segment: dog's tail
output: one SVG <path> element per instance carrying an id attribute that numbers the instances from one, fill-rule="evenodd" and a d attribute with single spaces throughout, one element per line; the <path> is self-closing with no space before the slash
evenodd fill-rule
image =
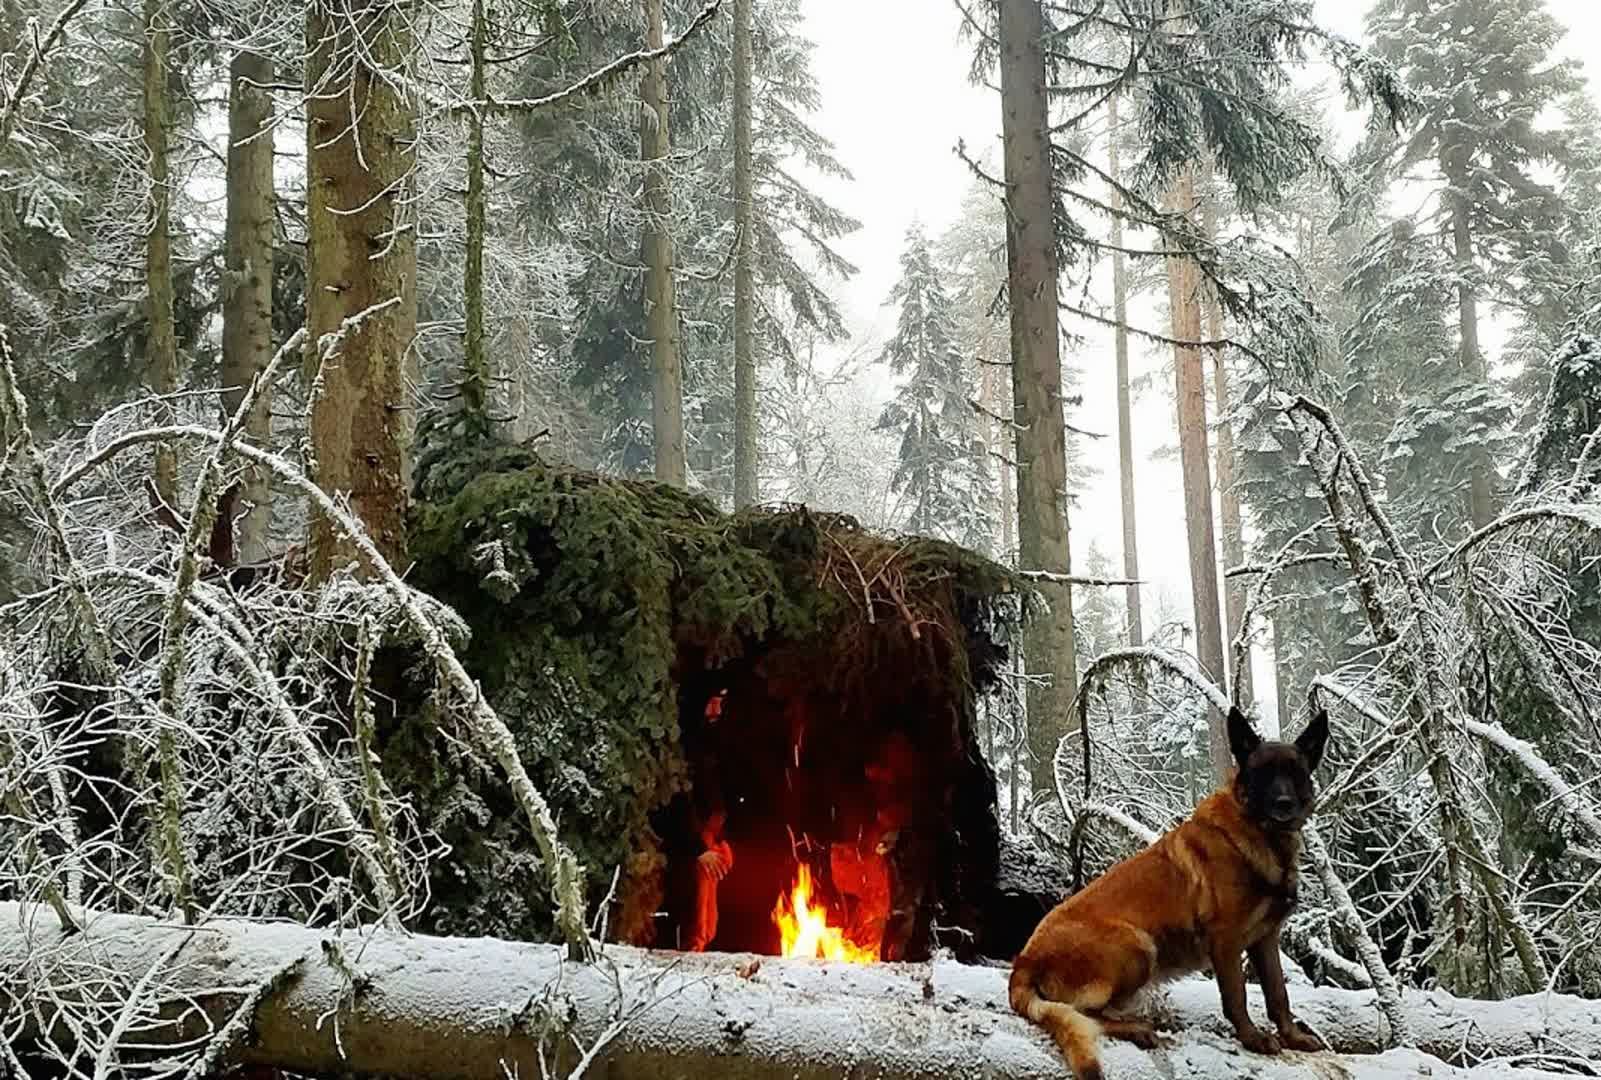
<path id="1" fill-rule="evenodd" d="M 1069 1004 L 1048 1000 L 1039 994 L 1034 971 L 1024 962 L 1013 967 L 1009 985 L 1010 1003 L 1016 1012 L 1044 1028 L 1056 1043 L 1066 1058 L 1077 1080 L 1103 1080 L 1098 1050 L 1101 1028 L 1097 1021 Z"/>

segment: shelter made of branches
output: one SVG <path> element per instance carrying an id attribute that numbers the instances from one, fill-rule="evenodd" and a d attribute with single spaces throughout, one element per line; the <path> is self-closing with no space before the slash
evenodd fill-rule
<path id="1" fill-rule="evenodd" d="M 1028 594 L 1009 570 L 973 552 L 932 539 L 875 535 L 849 517 L 790 507 L 723 513 L 705 498 L 655 483 L 611 478 L 546 462 L 529 449 L 484 444 L 421 460 L 412 526 L 413 583 L 454 607 L 472 630 L 462 658 L 517 737 L 519 751 L 586 869 L 591 906 L 608 896 L 609 937 L 677 945 L 670 854 L 686 803 L 713 770 L 727 798 L 727 832 L 738 857 L 722 891 L 717 947 L 774 951 L 773 904 L 802 861 L 814 866 L 824 896 L 837 891 L 829 848 L 861 837 L 883 790 L 865 780 L 874 762 L 894 762 L 892 780 L 917 806 L 879 852 L 901 877 L 899 953 L 915 958 L 941 942 L 966 953 L 982 947 L 983 911 L 993 899 L 999 843 L 993 776 L 975 737 L 976 700 L 1000 670 Z M 413 720 L 400 708 L 381 755 L 391 785 L 414 794 L 420 814 L 453 848 L 432 872 L 431 929 L 525 937 L 548 932 L 548 881 L 493 770 L 423 715 Z"/>

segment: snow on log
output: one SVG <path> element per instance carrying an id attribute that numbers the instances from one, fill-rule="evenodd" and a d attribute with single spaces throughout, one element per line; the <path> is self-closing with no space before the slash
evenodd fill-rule
<path id="1" fill-rule="evenodd" d="M 1006 969 L 945 963 L 852 966 L 717 953 L 689 955 L 612 946 L 595 964 L 571 963 L 560 946 L 410 935 L 384 930 L 338 937 L 296 925 L 221 920 L 189 928 L 136 916 L 84 913 L 82 934 L 64 934 L 47 907 L 4 902 L 0 915 L 0 1019 L 31 1006 L 25 1037 L 52 1022 L 51 1001 L 70 1002 L 110 973 L 162 1000 L 192 1002 L 184 1022 L 140 1031 L 141 1047 L 222 1029 L 255 989 L 300 963 L 258 1002 L 250 1037 L 233 1049 L 237 1060 L 314 1073 L 394 1074 L 426 1080 L 501 1080 L 505 1076 L 541 1077 L 541 1046 L 554 1075 L 569 1075 L 582 1058 L 610 1080 L 901 1078 L 1066 1078 L 1057 1050 L 1006 1006 Z M 1405 998 L 1418 1048 L 1368 1054 L 1382 1043 L 1385 1025 L 1369 992 L 1291 986 L 1298 1014 L 1345 1053 L 1267 1057 L 1248 1054 L 1225 1033 L 1212 983 L 1196 979 L 1173 984 L 1153 1011 L 1177 1029 L 1166 1047 L 1149 1053 L 1110 1040 L 1104 1048 L 1108 1076 L 1130 1080 L 1249 1076 L 1263 1080 L 1539 1077 L 1559 1074 L 1500 1063 L 1471 1069 L 1448 1066 L 1441 1057 L 1601 1060 L 1601 1004 L 1553 993 L 1490 1004 L 1419 992 Z M 1265 1017 L 1259 995 L 1252 1012 Z"/>

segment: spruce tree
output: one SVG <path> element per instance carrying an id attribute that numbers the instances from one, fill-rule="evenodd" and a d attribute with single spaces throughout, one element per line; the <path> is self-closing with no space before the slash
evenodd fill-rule
<path id="1" fill-rule="evenodd" d="M 1562 203 L 1562 221 L 1553 234 L 1516 268 L 1516 279 L 1524 283 L 1519 320 L 1508 339 L 1508 358 L 1519 372 L 1509 383 L 1525 421 L 1533 422 L 1554 373 L 1550 362 L 1576 334 L 1601 332 L 1601 109 L 1589 92 L 1569 95 L 1562 104 L 1564 158 L 1559 171 L 1558 190 Z"/>
<path id="2" fill-rule="evenodd" d="M 1559 232 L 1564 213 L 1559 193 L 1539 177 L 1540 165 L 1561 163 L 1567 155 L 1560 127 L 1544 125 L 1543 114 L 1581 86 L 1575 64 L 1552 55 L 1564 29 L 1540 0 L 1513 0 L 1488 6 L 1480 0 L 1381 0 L 1369 15 L 1368 26 L 1376 53 L 1393 63 L 1421 102 L 1421 111 L 1406 136 L 1392 148 L 1395 173 L 1409 173 L 1425 163 L 1436 171 L 1439 199 L 1434 233 L 1451 257 L 1457 319 L 1457 355 L 1464 379 L 1482 385 L 1488 382 L 1488 362 L 1480 342 L 1480 299 L 1517 303 L 1522 284 L 1514 268 L 1553 257 L 1548 248 Z M 1471 458 L 1469 509 L 1473 525 L 1485 525 L 1494 513 L 1495 462 L 1491 446 L 1476 440 L 1460 444 Z M 1494 418 L 1478 408 L 1465 391 L 1454 406 L 1479 429 L 1493 428 Z"/>
<path id="3" fill-rule="evenodd" d="M 902 273 L 889 299 L 900 307 L 896 333 L 884 347 L 879 358 L 900 380 L 895 396 L 883 409 L 877 427 L 899 433 L 901 446 L 892 487 L 910 502 L 905 524 L 912 532 L 940 537 L 982 550 L 990 546 L 993 518 L 985 498 L 990 479 L 972 405 L 972 380 L 957 341 L 950 301 L 933 259 L 928 238 L 919 223 L 909 228 L 901 260 Z"/>
<path id="4" fill-rule="evenodd" d="M 649 346 L 642 275 L 622 253 L 638 246 L 639 209 L 627 196 L 641 185 L 638 136 L 629 137 L 632 111 L 620 103 L 610 108 L 541 113 L 521 125 L 522 158 L 531 164 L 514 184 L 522 221 L 540 241 L 565 245 L 583 264 L 569 291 L 576 303 L 562 347 L 568 378 L 602 425 L 602 463 L 629 473 L 651 470 Z M 828 279 L 849 277 L 856 269 L 834 249 L 834 242 L 858 224 L 812 190 L 808 174 L 848 176 L 828 140 L 811 125 L 821 98 L 810 68 L 813 45 L 799 34 L 801 15 L 798 0 L 751 0 L 752 69 L 749 262 L 753 280 L 751 353 L 787 369 L 802 362 L 798 345 L 815 335 L 826 343 L 848 336 Z M 718 17 L 671 58 L 668 110 L 675 151 L 668 161 L 674 200 L 670 225 L 675 256 L 688 464 L 691 485 L 729 499 L 733 497 L 736 215 L 736 132 L 732 113 L 734 41 L 731 20 Z M 637 44 L 638 18 L 616 4 L 596 2 L 574 5 L 566 20 L 574 28 L 569 48 L 531 54 L 518 75 L 517 95 L 531 97 L 557 90 Z M 705 6 L 697 0 L 664 0 L 665 28 L 674 34 Z"/>
<path id="5" fill-rule="evenodd" d="M 1205 5 L 1161 2 L 1120 6 L 1114 18 L 1098 0 L 992 0 L 975 8 L 976 73 L 999 63 L 1007 162 L 1009 230 L 1013 237 L 1014 379 L 1023 393 L 1045 394 L 1055 405 L 1018 411 L 1019 427 L 1059 426 L 1061 363 L 1035 364 L 1038 354 L 1058 352 L 1057 312 L 1101 323 L 1114 321 L 1073 298 L 1059 296 L 1057 271 L 1105 248 L 1084 217 L 1118 218 L 1128 229 L 1156 229 L 1163 242 L 1139 253 L 1141 262 L 1167 257 L 1188 265 L 1187 280 L 1212 280 L 1224 315 L 1246 331 L 1294 342 L 1275 351 L 1280 356 L 1303 354 L 1309 333 L 1304 304 L 1286 293 L 1293 274 L 1257 258 L 1226 267 L 1224 256 L 1187 215 L 1192 199 L 1168 211 L 1159 206 L 1177 181 L 1208 161 L 1241 211 L 1255 214 L 1285 193 L 1296 181 L 1328 164 L 1314 127 L 1285 104 L 1291 68 L 1315 48 L 1335 63 L 1352 94 L 1392 112 L 1400 101 L 1389 71 L 1317 27 L 1309 0 L 1213 0 Z M 1106 171 L 1092 159 L 1087 132 L 1113 94 L 1129 104 L 1131 153 L 1123 182 L 1113 185 L 1118 204 L 1100 194 Z M 1199 592 L 1216 596 L 1214 544 L 1199 534 L 1191 546 Z M 1210 531 L 1209 498 L 1194 467 L 1188 493 L 1191 525 Z M 1029 456 L 1019 447 L 1019 524 L 1025 550 L 1029 530 L 1025 511 L 1039 515 L 1042 499 L 1023 497 Z M 1052 301 L 1051 319 L 1017 319 L 1018 297 Z M 1210 719 L 1214 760 L 1221 764 L 1226 752 L 1222 715 L 1214 710 Z M 1202 660 L 1221 678 L 1218 633 Z M 1198 320 L 1188 320 L 1183 336 L 1192 342 L 1200 337 Z M 1047 521 L 1065 520 L 1065 507 L 1046 505 Z M 1189 438 L 1192 464 L 1204 458 L 1204 446 Z M 1065 570 L 1065 552 L 1049 569 Z M 1048 764 L 1054 741 L 1040 755 Z"/>
<path id="6" fill-rule="evenodd" d="M 997 522 L 995 555 L 1008 562 L 1015 553 L 1015 520 L 1013 470 L 1015 439 L 1012 423 L 1012 391 L 1009 366 L 1010 341 L 1006 295 L 1005 208 L 998 193 L 982 182 L 975 182 L 964 196 L 959 217 L 935 242 L 934 256 L 952 306 L 957 345 L 977 390 L 977 431 L 986 452 L 981 464 L 991 480 L 979 494 Z M 1069 452 L 1069 489 L 1073 490 L 1072 457 Z"/>

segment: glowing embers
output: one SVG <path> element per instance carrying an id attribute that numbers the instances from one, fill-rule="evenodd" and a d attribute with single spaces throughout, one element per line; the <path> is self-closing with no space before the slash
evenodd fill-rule
<path id="1" fill-rule="evenodd" d="M 781 955 L 787 957 L 815 958 L 854 963 L 870 963 L 878 960 L 878 945 L 860 946 L 847 939 L 846 932 L 842 927 L 829 925 L 829 914 L 826 906 L 814 899 L 810 869 L 803 863 L 798 866 L 795 883 L 788 893 L 780 896 L 773 912 L 773 921 L 779 927 L 781 935 Z"/>

